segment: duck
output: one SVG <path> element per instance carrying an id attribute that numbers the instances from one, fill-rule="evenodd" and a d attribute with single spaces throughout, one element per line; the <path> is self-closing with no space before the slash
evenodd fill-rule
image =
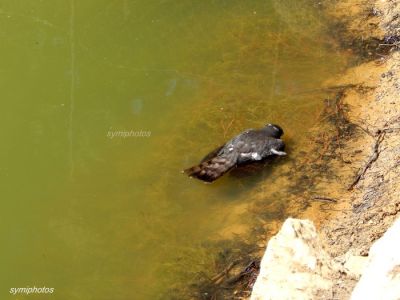
<path id="1" fill-rule="evenodd" d="M 212 151 L 203 158 L 200 163 L 182 171 L 190 177 L 198 179 L 208 183 L 215 181 L 233 168 L 250 163 L 259 162 L 273 156 L 286 156 L 285 148 L 285 144 L 281 137 L 284 133 L 283 129 L 279 125 L 268 123 L 263 128 L 257 129 L 247 129 L 224 144 Z"/>

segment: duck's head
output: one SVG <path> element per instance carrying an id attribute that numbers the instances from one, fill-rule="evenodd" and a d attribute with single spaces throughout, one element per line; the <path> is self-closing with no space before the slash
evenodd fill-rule
<path id="1" fill-rule="evenodd" d="M 264 130 L 267 132 L 268 136 L 275 138 L 279 138 L 284 134 L 283 130 L 280 126 L 275 124 L 270 124 L 265 125 Z"/>

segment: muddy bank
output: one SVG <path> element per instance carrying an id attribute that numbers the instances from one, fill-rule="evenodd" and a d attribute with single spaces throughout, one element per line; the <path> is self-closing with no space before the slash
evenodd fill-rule
<path id="1" fill-rule="evenodd" d="M 345 263 L 348 256 L 364 257 L 368 256 L 372 244 L 384 234 L 398 216 L 400 209 L 400 70 L 400 54 L 398 50 L 400 35 L 399 23 L 400 1 L 395 0 L 379 1 L 345 0 L 327 4 L 325 8 L 330 11 L 333 21 L 338 23 L 338 32 L 345 37 L 343 47 L 347 47 L 350 51 L 357 51 L 360 59 L 356 66 L 349 68 L 342 76 L 326 81 L 326 88 L 338 88 L 335 101 L 327 104 L 326 116 L 334 121 L 333 126 L 337 128 L 338 134 L 335 145 L 332 140 L 321 144 L 324 148 L 322 156 L 329 156 L 326 160 L 327 168 L 336 174 L 329 181 L 330 188 L 325 189 L 326 193 L 318 197 L 328 202 L 329 207 L 315 217 L 312 213 L 312 207 L 296 217 L 309 218 L 316 223 L 322 244 L 331 258 Z M 359 277 L 339 269 L 331 278 L 332 286 L 325 292 L 314 294 L 314 299 L 348 299 Z M 316 206 L 313 211 L 320 210 L 322 206 Z"/>
<path id="2" fill-rule="evenodd" d="M 344 90 L 342 101 L 348 107 L 347 118 L 359 128 L 359 133 L 345 145 L 346 153 L 359 153 L 363 156 L 349 161 L 349 165 L 354 165 L 357 170 L 354 175 L 343 182 L 347 188 L 348 192 L 342 195 L 345 201 L 341 201 L 340 210 L 333 218 L 322 227 L 322 237 L 330 254 L 335 257 L 342 255 L 350 251 L 356 255 L 367 256 L 372 243 L 382 236 L 397 217 L 400 210 L 400 138 L 400 55 L 398 51 L 399 32 L 398 15 L 400 11 L 399 1 L 361 1 L 359 7 L 363 7 L 355 16 L 355 23 L 350 22 L 351 34 L 369 39 L 379 39 L 380 43 L 377 51 L 379 58 L 348 70 L 345 75 L 337 80 L 337 84 L 351 86 Z M 342 281 L 334 285 L 333 294 L 337 299 L 344 299 L 348 298 L 356 281 L 348 276 L 343 276 Z M 356 7 L 358 1 L 348 1 Z"/>
<path id="3" fill-rule="evenodd" d="M 400 161 L 400 101 L 399 97 L 400 87 L 400 55 L 398 51 L 398 22 L 397 18 L 400 11 L 399 1 L 347 1 L 361 10 L 356 16 L 357 31 L 351 27 L 351 33 L 357 37 L 362 34 L 365 38 L 379 38 L 382 46 L 376 52 L 388 47 L 379 59 L 366 62 L 350 69 L 342 76 L 326 83 L 330 85 L 348 86 L 342 91 L 341 102 L 347 107 L 346 119 L 358 128 L 358 133 L 350 140 L 344 144 L 344 152 L 349 158 L 347 163 L 356 171 L 354 175 L 342 181 L 348 192 L 342 195 L 346 201 L 341 201 L 340 213 L 336 214 L 329 224 L 325 224 L 324 232 L 330 245 L 329 249 L 334 256 L 341 253 L 350 247 L 359 249 L 360 254 L 367 254 L 371 243 L 379 237 L 395 219 L 400 203 L 399 185 Z M 381 30 L 368 31 L 372 24 Z M 375 12 L 372 15 L 366 12 Z M 351 231 L 345 230 L 352 227 Z"/>

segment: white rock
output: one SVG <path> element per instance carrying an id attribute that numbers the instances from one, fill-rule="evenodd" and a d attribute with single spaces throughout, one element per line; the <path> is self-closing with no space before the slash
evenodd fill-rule
<path id="1" fill-rule="evenodd" d="M 313 299 L 318 291 L 330 289 L 332 286 L 331 276 L 340 268 L 323 249 L 316 232 L 316 230 L 312 222 L 307 220 L 300 220 L 290 218 L 286 220 L 278 234 L 270 239 L 265 253 L 261 262 L 260 273 L 253 288 L 251 299 L 256 300 L 278 299 L 276 300 L 294 299 L 298 300 L 305 299 Z"/>
<path id="2" fill-rule="evenodd" d="M 362 256 L 354 255 L 352 249 L 345 254 L 343 264 L 345 273 L 349 276 L 353 278 L 358 280 L 360 278 L 368 263 L 368 257 Z"/>
<path id="3" fill-rule="evenodd" d="M 400 299 L 400 219 L 398 219 L 379 240 L 374 243 L 369 252 L 369 262 L 360 280 L 353 291 L 351 298 L 353 300 L 370 300 L 380 299 L 389 300 Z"/>

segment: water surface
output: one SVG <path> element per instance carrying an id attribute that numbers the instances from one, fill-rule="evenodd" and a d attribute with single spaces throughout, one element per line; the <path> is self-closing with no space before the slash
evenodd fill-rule
<path id="1" fill-rule="evenodd" d="M 3 1 L 0 5 L 0 34 L 2 41 L 0 69 L 0 87 L 2 102 L 0 162 L 0 179 L 2 193 L 0 299 L 152 299 L 177 297 L 172 288 L 179 290 L 198 273 L 207 273 L 220 249 L 216 246 L 205 247 L 214 241 L 231 238 L 235 234 L 246 235 L 248 212 L 252 193 L 274 183 L 286 162 L 245 175 L 228 175 L 211 185 L 188 179 L 179 171 L 197 162 L 209 151 L 246 128 L 259 127 L 270 122 L 279 123 L 285 130 L 290 153 L 294 156 L 306 146 L 307 132 L 317 121 L 325 95 L 320 84 L 327 78 L 341 71 L 346 64 L 346 57 L 337 52 L 318 1 L 223 1 L 46 1 L 38 2 Z M 53 295 L 9 295 L 10 287 L 43 286 L 56 288 Z M 152 133 L 149 137 L 110 137 L 117 131 L 142 131 Z M 276 199 L 283 207 L 286 190 Z"/>

